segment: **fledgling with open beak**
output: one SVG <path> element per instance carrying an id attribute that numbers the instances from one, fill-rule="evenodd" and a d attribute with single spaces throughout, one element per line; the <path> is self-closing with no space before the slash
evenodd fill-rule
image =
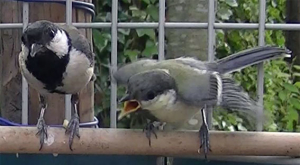
<path id="1" fill-rule="evenodd" d="M 91 81 L 95 79 L 94 73 L 94 55 L 91 49 L 89 42 L 75 27 L 67 25 L 58 25 L 46 20 L 42 20 L 30 23 L 24 31 L 21 38 L 22 42 L 22 50 L 19 55 L 19 63 L 21 72 L 27 81 L 29 85 L 38 91 L 40 95 L 40 106 L 41 110 L 37 125 L 38 131 L 37 133 L 40 137 L 40 150 L 42 149 L 44 141 L 48 136 L 47 131 L 47 127 L 44 118 L 44 114 L 47 107 L 47 95 L 52 93 L 65 94 L 71 94 L 71 101 L 74 112 L 66 129 L 66 133 L 70 133 L 69 142 L 69 148 L 72 150 L 73 139 L 75 135 L 80 139 L 79 130 L 78 101 L 78 93 Z"/>
<path id="2" fill-rule="evenodd" d="M 262 46 L 242 51 L 214 62 L 204 62 L 191 58 L 179 58 L 160 61 L 147 59 L 131 63 L 119 68 L 118 72 L 115 72 L 114 77 L 119 85 L 127 85 L 127 91 L 125 96 L 119 100 L 125 104 L 119 116 L 119 120 L 126 115 L 137 111 L 140 109 L 147 110 L 161 122 L 165 122 L 178 128 L 191 118 L 201 109 L 202 117 L 202 125 L 199 131 L 199 135 L 201 139 L 199 151 L 203 147 L 205 158 L 210 149 L 208 128 L 205 115 L 205 107 L 212 107 L 219 106 L 229 110 L 237 111 L 241 111 L 254 118 L 259 107 L 249 96 L 232 78 L 226 74 L 263 61 L 283 57 L 290 57 L 290 50 L 269 46 Z M 149 132 L 145 135 L 150 140 Z"/>

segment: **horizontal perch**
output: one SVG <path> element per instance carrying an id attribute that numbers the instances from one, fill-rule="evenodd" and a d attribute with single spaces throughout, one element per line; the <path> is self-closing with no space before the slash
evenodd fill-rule
<path id="1" fill-rule="evenodd" d="M 83 128 L 80 129 L 81 138 L 74 137 L 73 151 L 70 151 L 68 145 L 68 136 L 63 128 L 48 128 L 48 139 L 41 151 L 39 151 L 39 139 L 36 135 L 37 129 L 33 127 L 14 127 L 0 126 L 0 153 L 47 153 L 70 154 L 89 154 L 134 155 L 152 155 L 175 156 L 185 155 L 200 156 L 197 152 L 199 146 L 198 131 L 176 131 L 172 132 L 162 131 L 157 131 L 158 139 L 152 136 L 152 146 L 150 147 L 144 133 L 140 130 L 117 129 Z M 229 155 L 252 156 L 300 156 L 300 133 L 250 132 L 232 132 L 210 131 L 210 142 L 212 151 L 208 155 Z"/>

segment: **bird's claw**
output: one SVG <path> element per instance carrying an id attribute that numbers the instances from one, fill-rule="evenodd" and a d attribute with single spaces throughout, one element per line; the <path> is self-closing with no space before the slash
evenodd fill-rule
<path id="1" fill-rule="evenodd" d="M 201 148 L 203 148 L 205 159 L 207 159 L 208 150 L 209 151 L 211 152 L 212 150 L 210 149 L 209 138 L 209 132 L 208 127 L 207 125 L 203 123 L 199 131 L 199 135 L 201 140 L 200 148 L 199 146 L 198 153 L 202 152 L 201 151 Z"/>
<path id="2" fill-rule="evenodd" d="M 71 151 L 73 151 L 72 147 L 73 141 L 75 135 L 79 138 L 80 138 L 79 129 L 79 118 L 77 114 L 74 114 L 71 119 L 67 126 L 66 131 L 65 133 L 68 134 L 70 133 L 69 140 L 69 147 Z"/>
<path id="3" fill-rule="evenodd" d="M 38 131 L 36 134 L 37 135 L 39 135 L 40 139 L 40 146 L 39 151 L 42 149 L 44 142 L 45 139 L 48 139 L 47 127 L 44 119 L 43 118 L 39 118 L 41 119 L 38 119 L 37 127 Z"/>
<path id="4" fill-rule="evenodd" d="M 151 133 L 152 135 L 152 132 L 157 140 L 157 135 L 155 131 L 156 127 L 155 126 L 152 122 L 148 122 L 145 127 L 144 126 L 143 132 L 145 132 L 146 136 L 149 141 L 149 145 L 151 148 Z"/>

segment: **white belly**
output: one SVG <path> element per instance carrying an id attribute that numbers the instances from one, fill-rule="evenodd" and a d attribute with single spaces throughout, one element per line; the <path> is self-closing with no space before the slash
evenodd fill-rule
<path id="1" fill-rule="evenodd" d="M 94 68 L 90 66 L 90 62 L 85 56 L 85 55 L 80 52 L 75 50 L 76 49 L 72 49 L 70 53 L 70 59 L 65 72 L 63 75 L 63 82 L 62 80 L 63 85 L 56 88 L 58 90 L 63 91 L 68 94 L 74 94 L 79 92 L 88 84 L 90 80 L 93 75 L 93 72 Z M 28 53 L 28 49 L 23 45 L 22 46 L 22 51 L 19 55 L 19 63 L 22 74 L 25 78 L 30 86 L 37 90 L 39 93 L 44 94 L 48 94 L 49 92 L 45 89 L 45 85 L 33 76 L 26 68 L 25 61 L 27 58 Z"/>
<path id="2" fill-rule="evenodd" d="M 172 89 L 156 97 L 152 100 L 148 101 L 141 101 L 141 108 L 146 109 L 161 122 L 165 122 L 172 125 L 177 128 L 181 126 L 186 122 L 192 118 L 200 109 L 201 107 L 188 106 L 188 105 L 176 99 L 176 92 Z"/>
<path id="3" fill-rule="evenodd" d="M 63 86 L 56 89 L 61 90 L 67 92 L 65 93 L 73 94 L 78 92 L 82 90 L 89 82 L 92 76 L 93 76 L 94 68 L 90 66 L 90 62 L 86 57 L 85 55 L 80 52 L 73 49 L 72 49 L 70 53 L 71 54 L 69 63 L 68 64 L 65 73 L 64 72 Z"/>
<path id="4" fill-rule="evenodd" d="M 200 107 L 190 107 L 185 104 L 178 101 L 175 104 L 167 106 L 163 109 L 150 110 L 150 113 L 160 120 L 159 121 L 168 123 L 174 125 L 179 126 L 183 124 L 192 118 L 200 109 Z"/>

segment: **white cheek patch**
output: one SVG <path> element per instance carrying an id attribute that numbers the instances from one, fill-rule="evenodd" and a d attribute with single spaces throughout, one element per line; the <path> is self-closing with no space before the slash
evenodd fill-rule
<path id="1" fill-rule="evenodd" d="M 69 45 L 68 42 L 69 40 L 65 32 L 61 30 L 57 30 L 57 32 L 52 40 L 47 46 L 47 48 L 51 50 L 57 54 L 60 58 L 67 54 L 69 49 Z"/>
<path id="2" fill-rule="evenodd" d="M 150 111 L 152 111 L 164 109 L 169 109 L 169 107 L 173 106 L 174 102 L 175 104 L 176 96 L 176 92 L 174 90 L 170 90 L 166 92 L 165 93 L 155 97 L 154 99 L 147 101 L 141 101 L 141 107 Z"/>

